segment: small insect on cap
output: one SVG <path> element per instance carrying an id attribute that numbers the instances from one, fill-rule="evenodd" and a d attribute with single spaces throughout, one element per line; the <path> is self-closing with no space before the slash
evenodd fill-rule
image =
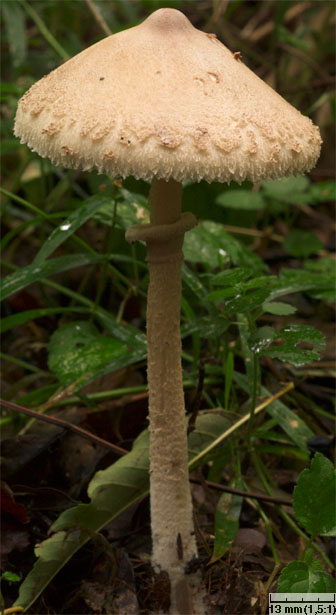
<path id="1" fill-rule="evenodd" d="M 164 8 L 154 12 L 140 25 L 110 36 L 77 55 L 31 87 L 19 102 L 15 125 L 15 134 L 34 151 L 56 164 L 86 170 L 94 168 L 114 176 L 129 176 L 150 180 L 154 177 L 181 181 L 185 179 L 227 182 L 279 177 L 309 171 L 315 164 L 319 156 L 321 140 L 318 128 L 248 69 L 238 56 L 225 47 L 215 36 L 196 30 L 179 10 Z"/>

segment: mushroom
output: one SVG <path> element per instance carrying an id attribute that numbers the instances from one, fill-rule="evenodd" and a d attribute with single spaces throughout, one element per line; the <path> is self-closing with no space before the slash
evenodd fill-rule
<path id="1" fill-rule="evenodd" d="M 152 558 L 154 569 L 168 574 L 171 588 L 171 613 L 206 613 L 198 573 L 185 575 L 184 568 L 197 554 L 192 515 L 192 503 L 189 485 L 186 422 L 182 381 L 180 323 L 182 243 L 185 232 L 197 223 L 192 213 L 181 214 L 182 181 L 187 179 L 225 182 L 274 178 L 309 171 L 315 164 L 320 152 L 321 139 L 318 128 L 248 69 L 243 62 L 214 36 L 197 30 L 182 13 L 175 9 L 163 8 L 152 13 L 142 24 L 108 37 L 80 53 L 32 86 L 19 102 L 14 133 L 34 151 L 56 164 L 84 170 L 94 169 L 115 176 L 140 178 L 152 182 L 149 196 L 150 224 L 133 226 L 125 233 L 128 241 L 142 240 L 147 244 L 150 279 L 147 310 L 148 370 L 150 433 L 150 494 L 153 547 Z"/>

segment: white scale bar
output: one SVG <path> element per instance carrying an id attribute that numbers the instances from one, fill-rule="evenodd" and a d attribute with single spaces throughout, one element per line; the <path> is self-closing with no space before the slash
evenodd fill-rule
<path id="1" fill-rule="evenodd" d="M 323 593 L 319 594 L 313 593 L 269 593 L 269 608 L 268 615 L 336 615 L 336 593 Z"/>

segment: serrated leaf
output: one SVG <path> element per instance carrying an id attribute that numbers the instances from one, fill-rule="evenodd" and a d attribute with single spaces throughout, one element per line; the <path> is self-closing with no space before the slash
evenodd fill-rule
<path id="1" fill-rule="evenodd" d="M 244 281 L 249 277 L 251 272 L 246 268 L 237 267 L 233 269 L 228 269 L 212 276 L 211 279 L 211 286 L 217 286 L 230 287 L 235 285 Z"/>
<path id="2" fill-rule="evenodd" d="M 277 337 L 277 333 L 273 327 L 267 326 L 258 328 L 254 333 L 252 333 L 248 339 L 248 344 L 251 351 L 256 354 L 262 354 L 262 351 L 269 346 L 272 341 Z"/>
<path id="3" fill-rule="evenodd" d="M 318 273 L 314 271 L 307 271 L 303 269 L 284 269 L 281 270 L 278 280 L 273 281 L 270 296 L 270 301 L 284 295 L 306 290 L 333 290 L 335 293 L 335 285 L 334 281 L 335 275 L 335 271 L 330 275 L 323 273 Z"/>
<path id="4" fill-rule="evenodd" d="M 269 296 L 270 290 L 266 288 L 259 288 L 246 294 L 240 295 L 238 294 L 235 298 L 226 300 L 223 308 L 230 313 L 234 313 L 241 312 L 241 313 L 250 312 L 260 307 L 264 303 L 265 299 Z"/>
<path id="5" fill-rule="evenodd" d="M 300 229 L 291 230 L 285 238 L 283 245 L 286 252 L 292 256 L 297 257 L 307 257 L 318 252 L 323 248 L 323 244 L 319 239 L 313 232 Z"/>
<path id="6" fill-rule="evenodd" d="M 0 284 L 0 295 L 2 300 L 20 290 L 33 283 L 58 273 L 89 264 L 95 264 L 103 261 L 106 257 L 104 256 L 88 254 L 82 254 L 78 253 L 59 257 L 46 261 L 40 265 L 32 264 L 17 271 L 5 277 Z"/>
<path id="7" fill-rule="evenodd" d="M 249 268 L 251 272 L 262 271 L 266 269 L 266 266 L 260 257 L 255 254 L 247 247 L 229 234 L 225 230 L 222 224 L 211 221 L 203 221 L 185 235 L 183 249 L 185 260 L 196 263 L 202 263 L 213 268 L 222 267 L 230 262 L 237 266 Z"/>
<path id="8" fill-rule="evenodd" d="M 191 334 L 196 332 L 200 334 L 203 338 L 209 339 L 215 337 L 220 338 L 230 325 L 230 321 L 220 316 L 215 317 L 211 316 L 205 317 L 199 319 L 193 320 L 181 326 L 181 338 L 183 339 L 187 336 Z"/>
<path id="9" fill-rule="evenodd" d="M 312 570 L 305 562 L 299 561 L 294 561 L 287 565 L 285 569 L 281 573 L 278 583 L 277 592 L 280 593 L 327 593 L 335 591 L 335 580 L 326 572 L 318 570 Z"/>
<path id="10" fill-rule="evenodd" d="M 36 266 L 43 262 L 65 241 L 100 209 L 106 207 L 113 210 L 114 200 L 101 194 L 90 198 L 87 200 L 56 228 L 52 232 L 43 244 L 32 263 Z"/>
<path id="11" fill-rule="evenodd" d="M 281 342 L 281 345 L 277 345 L 267 348 L 263 346 L 260 350 L 256 351 L 260 356 L 268 356 L 272 358 L 277 358 L 283 361 L 288 362 L 298 367 L 315 360 L 320 360 L 321 356 L 318 351 L 322 351 L 325 346 L 325 339 L 322 333 L 312 327 L 304 325 L 291 325 L 282 328 L 273 339 L 273 343 Z M 314 347 L 311 349 L 299 348 L 297 344 L 308 344 Z"/>
<path id="12" fill-rule="evenodd" d="M 245 269 L 238 269 L 239 273 L 233 286 L 229 287 L 225 285 L 225 272 L 218 274 L 224 282 L 224 287 L 209 293 L 208 298 L 210 301 L 221 302 L 230 297 L 233 297 L 224 302 L 224 309 L 231 313 L 236 312 L 244 312 L 253 310 L 261 305 L 271 292 L 272 284 L 274 280 L 274 276 L 258 276 L 248 280 L 245 279 Z M 229 275 L 227 279 L 234 279 L 234 276 Z"/>
<path id="13" fill-rule="evenodd" d="M 79 549 L 98 532 L 122 512 L 147 495 L 149 487 L 148 472 L 149 465 L 148 452 L 148 431 L 143 431 L 135 441 L 131 452 L 121 458 L 108 468 L 95 474 L 89 486 L 88 491 L 92 501 L 88 504 L 80 504 L 63 512 L 50 529 L 56 533 L 36 547 L 35 552 L 38 558 L 31 571 L 20 586 L 19 595 L 14 606 L 21 606 L 28 609 L 54 577 Z M 188 438 L 190 464 L 195 456 L 212 442 L 227 426 L 227 420 L 218 413 L 214 412 L 200 414 L 196 422 L 196 428 Z"/>
<path id="14" fill-rule="evenodd" d="M 311 463 L 311 467 L 302 471 L 299 477 L 298 482 L 294 490 L 294 510 L 297 521 L 313 536 L 332 535 L 336 535 L 336 510 L 335 506 L 336 498 L 336 472 L 330 460 L 320 453 L 316 453 Z"/>
<path id="15" fill-rule="evenodd" d="M 139 348 L 132 349 L 127 345 L 115 337 L 101 335 L 93 324 L 85 321 L 78 321 L 60 327 L 52 336 L 48 345 L 49 357 L 49 367 L 57 376 L 62 384 L 66 386 L 75 382 L 80 386 L 109 372 L 139 360 Z M 140 357 L 143 352 L 140 348 Z"/>
<path id="16" fill-rule="evenodd" d="M 239 290 L 236 286 L 232 287 L 223 288 L 213 291 L 208 294 L 208 300 L 214 302 L 223 302 L 229 297 L 234 297 L 234 296 L 239 294 Z"/>
<path id="17" fill-rule="evenodd" d="M 335 278 L 336 270 L 336 263 L 334 258 L 330 257 L 324 257 L 317 259 L 308 260 L 308 259 L 304 261 L 303 266 L 305 270 L 313 272 L 318 272 L 323 274 L 327 274 Z"/>
<path id="18" fill-rule="evenodd" d="M 251 210 L 262 210 L 265 206 L 265 202 L 261 193 L 245 190 L 227 190 L 217 196 L 215 203 L 226 208 L 238 209 Z"/>
<path id="19" fill-rule="evenodd" d="M 264 302 L 262 308 L 263 306 L 263 311 L 266 313 L 270 313 L 270 314 L 283 316 L 292 314 L 296 312 L 297 310 L 295 307 L 290 304 L 282 302 Z"/>
<path id="20" fill-rule="evenodd" d="M 243 502 L 243 497 L 233 494 L 225 493 L 221 495 L 217 504 L 215 515 L 215 537 L 212 556 L 209 563 L 213 563 L 222 557 L 228 550 L 231 546 L 237 534 L 239 527 L 239 519 Z M 239 489 L 244 489 L 243 481 L 238 480 L 230 482 L 230 486 Z"/>

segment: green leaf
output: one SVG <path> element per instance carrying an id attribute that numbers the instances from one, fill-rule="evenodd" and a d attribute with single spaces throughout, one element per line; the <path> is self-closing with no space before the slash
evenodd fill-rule
<path id="1" fill-rule="evenodd" d="M 24 406 L 31 407 L 38 406 L 45 402 L 59 390 L 59 383 L 55 383 L 57 384 L 46 385 L 29 392 L 23 395 L 18 399 L 18 403 Z"/>
<path id="2" fill-rule="evenodd" d="M 229 297 L 233 297 L 239 293 L 237 286 L 233 286 L 231 287 L 223 288 L 213 291 L 209 293 L 207 298 L 211 301 L 216 303 L 218 302 L 225 303 L 224 299 L 225 300 Z"/>
<path id="3" fill-rule="evenodd" d="M 3 0 L 1 6 L 6 27 L 7 40 L 9 45 L 10 54 L 13 62 L 13 67 L 18 67 L 22 65 L 26 56 L 26 43 L 27 39 L 25 29 L 25 14 L 18 2 L 8 1 Z"/>
<path id="4" fill-rule="evenodd" d="M 97 310 L 96 315 L 101 323 L 112 336 L 128 345 L 130 349 L 136 349 L 146 354 L 147 350 L 147 343 L 146 336 L 139 330 L 129 325 L 120 324 L 110 315 L 102 310 Z"/>
<path id="5" fill-rule="evenodd" d="M 296 177 L 292 176 L 291 177 L 278 180 L 270 180 L 261 182 L 262 189 L 266 196 L 288 203 L 297 203 L 306 202 L 305 194 L 309 186 L 309 179 L 305 176 Z"/>
<path id="6" fill-rule="evenodd" d="M 196 263 L 202 263 L 213 268 L 222 267 L 226 264 L 231 263 L 240 267 L 244 267 L 249 268 L 251 272 L 262 271 L 267 269 L 261 258 L 252 252 L 243 244 L 226 232 L 222 224 L 210 221 L 203 221 L 185 235 L 183 249 L 185 260 Z"/>
<path id="7" fill-rule="evenodd" d="M 0 284 L 0 293 L 2 300 L 7 297 L 35 282 L 52 275 L 71 269 L 89 264 L 94 264 L 105 260 L 105 256 L 78 253 L 59 257 L 45 262 L 40 265 L 32 264 L 11 274 L 6 276 Z"/>
<path id="8" fill-rule="evenodd" d="M 226 361 L 225 366 L 225 379 L 224 402 L 224 407 L 227 409 L 229 405 L 229 400 L 232 384 L 234 369 L 234 357 L 233 353 L 229 350 Z"/>
<path id="9" fill-rule="evenodd" d="M 308 459 L 307 440 L 314 435 L 313 431 L 309 428 L 303 420 L 292 411 L 280 400 L 275 400 L 266 407 L 266 412 L 275 419 L 277 423 L 290 438 L 296 446 L 305 451 Z M 249 384 L 246 376 L 237 372 L 234 372 L 234 379 L 238 386 L 246 392 L 249 393 Z M 267 398 L 272 397 L 272 394 L 262 385 L 260 393 Z"/>
<path id="10" fill-rule="evenodd" d="M 310 290 L 331 289 L 333 282 L 329 276 L 313 271 L 307 271 L 303 269 L 284 269 L 281 270 L 278 280 L 272 284 L 270 296 L 270 300 L 276 299 L 279 297 L 297 292 Z"/>
<path id="11" fill-rule="evenodd" d="M 249 323 L 246 314 L 238 313 L 237 318 L 241 349 L 245 364 L 246 376 L 239 374 L 243 377 L 242 382 L 246 388 L 246 392 L 251 396 L 253 392 L 255 388 L 258 396 L 260 394 L 261 374 L 260 362 L 256 360 L 256 358 L 251 350 L 250 350 L 248 342 L 250 335 Z M 234 373 L 234 378 L 236 381 L 236 373 Z"/>
<path id="12" fill-rule="evenodd" d="M 239 528 L 239 519 L 243 501 L 243 497 L 229 493 L 225 493 L 221 495 L 217 504 L 215 515 L 215 536 L 212 556 L 209 563 L 213 563 L 222 557 L 230 548 L 235 538 Z M 239 480 L 230 482 L 230 486 L 239 489 L 244 489 L 243 481 Z"/>
<path id="13" fill-rule="evenodd" d="M 107 202 L 94 214 L 93 218 L 108 226 L 115 224 L 121 229 L 125 230 L 132 225 L 149 222 L 149 212 L 147 198 L 140 194 L 133 193 L 123 188 L 120 191 L 120 195 L 125 200 L 120 200 L 120 196 L 117 203 L 116 210 Z"/>
<path id="14" fill-rule="evenodd" d="M 217 286 L 230 287 L 238 284 L 245 281 L 249 276 L 250 278 L 250 273 L 249 269 L 245 268 L 238 267 L 234 269 L 229 269 L 216 274 L 211 277 L 211 286 Z"/>
<path id="15" fill-rule="evenodd" d="M 309 45 L 308 41 L 304 38 L 300 38 L 297 34 L 295 34 L 287 29 L 286 27 L 278 25 L 277 28 L 277 34 L 280 42 L 288 43 L 295 48 L 301 49 L 303 51 L 309 52 Z"/>
<path id="16" fill-rule="evenodd" d="M 321 356 L 318 351 L 322 351 L 325 346 L 325 339 L 322 333 L 312 327 L 304 325 L 290 325 L 281 329 L 273 339 L 272 342 L 282 344 L 265 348 L 265 345 L 255 352 L 263 356 L 268 356 L 273 358 L 277 358 L 283 361 L 288 362 L 297 367 L 300 367 L 305 364 L 316 360 L 320 360 Z M 308 344 L 312 346 L 312 349 L 299 348 L 297 344 Z"/>
<path id="17" fill-rule="evenodd" d="M 139 348 L 133 349 L 114 337 L 101 335 L 92 323 L 84 321 L 78 321 L 60 327 L 51 337 L 48 348 L 49 354 L 49 367 L 57 376 L 62 384 L 66 386 L 77 381 L 79 386 L 83 386 L 83 382 L 88 382 L 106 373 L 114 371 L 120 367 L 133 363 L 139 359 L 139 355 Z M 141 349 L 140 356 L 143 357 L 143 349 Z"/>
<path id="18" fill-rule="evenodd" d="M 149 467 L 148 450 L 148 431 L 143 431 L 135 441 L 131 452 L 122 457 L 107 469 L 96 473 L 89 485 L 88 492 L 91 501 L 87 504 L 80 504 L 63 512 L 53 525 L 51 529 L 55 534 L 38 545 L 35 550 L 38 559 L 20 587 L 19 596 L 14 605 L 29 608 L 54 577 L 81 547 L 106 525 L 124 511 L 147 495 L 149 487 L 148 472 Z M 227 420 L 218 413 L 214 412 L 205 412 L 200 414 L 196 422 L 196 427 L 189 437 L 189 454 L 190 460 L 205 448 L 227 428 Z"/>
<path id="19" fill-rule="evenodd" d="M 244 269 L 239 269 L 240 275 L 236 278 L 237 280 L 232 287 L 222 288 L 209 293 L 208 298 L 210 301 L 221 302 L 229 297 L 234 297 L 224 302 L 224 309 L 231 313 L 236 312 L 243 312 L 253 310 L 261 305 L 271 292 L 271 286 L 275 276 L 261 276 L 255 277 L 250 280 L 243 280 Z M 220 279 L 226 279 L 222 274 L 217 274 L 222 277 Z M 238 281 L 239 277 L 243 278 L 241 282 Z M 228 276 L 229 279 L 235 276 Z"/>
<path id="20" fill-rule="evenodd" d="M 318 259 L 306 260 L 302 263 L 305 270 L 312 272 L 317 272 L 328 275 L 328 276 L 332 276 L 333 280 L 335 279 L 336 269 L 336 263 L 334 258 L 330 257 L 323 257 Z"/>
<path id="21" fill-rule="evenodd" d="M 6 571 L 2 573 L 0 578 L 12 582 L 18 582 L 21 580 L 19 576 L 18 575 L 14 573 L 9 571 Z"/>
<path id="22" fill-rule="evenodd" d="M 207 303 L 208 290 L 202 283 L 198 276 L 190 269 L 184 264 L 182 266 L 182 279 L 183 283 L 198 299 L 204 303 Z"/>
<path id="23" fill-rule="evenodd" d="M 302 471 L 299 477 L 298 482 L 294 490 L 294 506 L 295 516 L 297 520 L 313 537 L 327 535 L 336 535 L 336 472 L 330 460 L 320 453 L 316 453 L 311 463 L 311 467 Z"/>
<path id="24" fill-rule="evenodd" d="M 336 182 L 332 181 L 326 181 L 324 182 L 320 182 L 311 184 L 308 193 L 309 203 L 311 204 L 323 202 L 330 202 L 336 200 Z"/>
<path id="25" fill-rule="evenodd" d="M 292 314 L 296 312 L 297 311 L 295 307 L 287 303 L 281 302 L 264 302 L 262 308 L 263 306 L 263 312 L 270 313 L 270 314 L 283 316 Z"/>
<path id="26" fill-rule="evenodd" d="M 32 310 L 28 310 L 3 318 L 0 322 L 0 332 L 2 333 L 9 330 L 22 325 L 32 320 L 49 316 L 59 313 L 87 313 L 91 311 L 87 308 L 74 306 L 68 308 L 60 306 L 56 308 L 41 308 Z"/>
<path id="27" fill-rule="evenodd" d="M 269 346 L 272 341 L 276 338 L 277 334 L 276 330 L 269 326 L 259 327 L 255 332 L 253 332 L 248 339 L 248 344 L 251 351 L 256 354 L 263 354 L 263 350 Z"/>
<path id="28" fill-rule="evenodd" d="M 323 248 L 323 244 L 313 232 L 299 229 L 296 229 L 288 233 L 288 234 L 285 238 L 283 245 L 287 253 L 295 257 L 307 257 L 318 252 Z"/>
<path id="29" fill-rule="evenodd" d="M 183 339 L 189 335 L 196 332 L 200 333 L 201 337 L 208 339 L 216 337 L 220 338 L 226 330 L 227 330 L 231 323 L 220 315 L 216 317 L 205 317 L 193 320 L 181 326 L 181 338 Z"/>
<path id="30" fill-rule="evenodd" d="M 286 457 L 292 459 L 307 460 L 307 453 L 303 451 L 295 446 L 291 446 L 278 444 L 274 444 L 268 445 L 263 443 L 262 445 L 256 445 L 255 448 L 256 451 L 263 455 L 268 453 L 273 456 L 277 455 L 282 458 Z"/>
<path id="31" fill-rule="evenodd" d="M 108 208 L 113 211 L 114 200 L 103 195 L 99 195 L 90 198 L 86 201 L 77 209 L 54 230 L 44 243 L 34 259 L 33 265 L 39 265 L 47 259 L 49 255 L 53 252 L 100 209 L 104 207 Z"/>
<path id="32" fill-rule="evenodd" d="M 265 202 L 262 196 L 259 192 L 255 192 L 246 190 L 227 190 L 219 195 L 216 199 L 216 204 L 226 207 L 226 208 L 250 210 L 262 210 L 265 206 Z"/>
<path id="33" fill-rule="evenodd" d="M 336 591 L 335 580 L 326 572 L 318 570 L 312 570 L 305 562 L 299 561 L 293 561 L 282 571 L 278 583 L 277 592 L 282 593 L 327 593 Z"/>
<path id="34" fill-rule="evenodd" d="M 226 301 L 224 305 L 224 310 L 229 312 L 231 314 L 239 312 L 243 313 L 252 311 L 260 307 L 264 303 L 265 299 L 269 296 L 270 292 L 269 288 L 258 288 L 260 289 L 253 290 L 247 294 L 239 296 L 239 294 L 234 298 Z"/>

